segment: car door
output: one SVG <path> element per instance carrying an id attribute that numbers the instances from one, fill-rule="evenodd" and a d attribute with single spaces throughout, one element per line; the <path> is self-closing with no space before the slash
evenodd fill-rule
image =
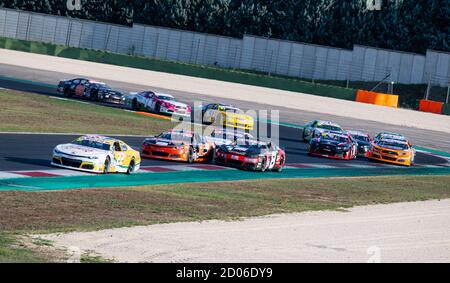
<path id="1" fill-rule="evenodd" d="M 147 108 L 149 111 L 153 111 L 155 110 L 155 106 L 157 101 L 157 96 L 155 94 L 151 93 L 149 93 L 147 99 Z"/>
<path id="2" fill-rule="evenodd" d="M 113 145 L 114 157 L 114 163 L 116 167 L 116 169 L 124 165 L 125 153 L 122 149 L 120 142 L 116 141 Z"/>
<path id="3" fill-rule="evenodd" d="M 269 159 L 268 160 L 268 167 L 267 169 L 271 170 L 275 167 L 277 159 L 278 152 L 277 148 L 276 150 L 271 142 L 268 146 L 267 150 Z"/>
<path id="4" fill-rule="evenodd" d="M 214 110 L 215 104 L 210 104 L 205 107 L 203 118 L 203 121 L 208 123 L 211 122 L 213 121 L 211 120 L 213 116 L 212 115 Z"/>
<path id="5" fill-rule="evenodd" d="M 80 81 L 80 82 L 75 88 L 75 95 L 81 97 L 84 95 L 84 90 L 85 92 L 87 82 L 85 81 Z"/>

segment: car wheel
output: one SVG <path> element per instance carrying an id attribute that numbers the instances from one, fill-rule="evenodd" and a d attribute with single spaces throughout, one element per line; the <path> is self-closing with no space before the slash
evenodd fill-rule
<path id="1" fill-rule="evenodd" d="M 130 175 L 130 174 L 134 173 L 135 167 L 135 162 L 133 158 L 130 162 L 130 163 L 127 170 L 126 174 Z"/>
<path id="2" fill-rule="evenodd" d="M 70 93 L 70 89 L 69 88 L 65 88 L 64 90 L 64 94 L 66 97 L 70 97 L 71 95 Z"/>
<path id="3" fill-rule="evenodd" d="M 158 102 L 155 106 L 155 112 L 159 114 L 161 110 L 161 104 Z"/>
<path id="4" fill-rule="evenodd" d="M 210 163 L 213 163 L 215 160 L 216 154 L 216 150 L 217 149 L 213 148 L 212 147 L 211 152 L 208 159 Z"/>
<path id="5" fill-rule="evenodd" d="M 308 138 L 306 134 L 306 130 L 304 128 L 302 135 L 303 140 L 304 142 L 308 142 Z"/>
<path id="6" fill-rule="evenodd" d="M 267 164 L 267 158 L 266 156 L 263 160 L 261 167 L 261 172 L 265 172 L 266 170 L 267 165 L 266 167 Z"/>
<path id="7" fill-rule="evenodd" d="M 188 163 L 191 164 L 194 162 L 194 151 L 192 147 L 190 147 L 189 150 L 187 160 Z"/>
<path id="8" fill-rule="evenodd" d="M 109 157 L 107 157 L 104 163 L 103 174 L 107 174 L 109 173 L 110 161 Z"/>
<path id="9" fill-rule="evenodd" d="M 283 168 L 284 160 L 283 156 L 280 160 L 280 167 L 276 168 L 275 171 L 278 172 L 282 172 Z"/>

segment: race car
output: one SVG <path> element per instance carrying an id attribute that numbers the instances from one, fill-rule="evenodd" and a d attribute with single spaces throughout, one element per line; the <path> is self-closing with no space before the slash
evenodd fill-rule
<path id="1" fill-rule="evenodd" d="M 401 134 L 389 132 L 381 132 L 374 137 L 374 141 L 377 141 L 385 139 L 396 140 L 402 141 L 406 141 L 407 143 L 407 140 L 405 136 Z"/>
<path id="2" fill-rule="evenodd" d="M 172 95 L 168 94 L 161 93 L 157 93 L 150 91 L 144 91 L 139 93 L 131 93 L 127 98 L 127 100 L 133 110 L 143 110 L 151 112 L 160 114 L 164 114 L 181 118 L 191 118 L 191 107 L 184 103 L 177 101 Z"/>
<path id="3" fill-rule="evenodd" d="M 125 96 L 121 91 L 114 89 L 103 83 L 99 83 L 91 83 L 87 85 L 84 91 L 84 97 L 91 100 L 104 102 L 122 105 L 124 104 Z"/>
<path id="4" fill-rule="evenodd" d="M 239 140 L 236 144 L 222 145 L 217 148 L 215 162 L 217 164 L 249 170 L 259 171 L 263 172 L 267 170 L 272 171 L 281 172 L 285 164 L 286 158 L 285 151 L 280 148 L 272 142 L 263 142 L 255 140 Z"/>
<path id="5" fill-rule="evenodd" d="M 340 132 L 344 132 L 342 128 L 342 127 L 335 123 L 328 121 L 314 120 L 304 125 L 304 128 L 302 134 L 302 140 L 305 141 L 309 141 L 316 136 L 319 136 L 321 132 L 328 131 Z"/>
<path id="6" fill-rule="evenodd" d="M 106 85 L 102 82 L 99 82 L 91 80 L 84 78 L 77 78 L 73 79 L 69 79 L 61 80 L 58 85 L 57 90 L 60 93 L 68 97 L 70 97 L 74 96 L 80 98 L 86 98 L 85 93 L 85 89 L 91 84 L 99 84 Z"/>
<path id="7" fill-rule="evenodd" d="M 371 146 L 372 140 L 372 139 L 368 133 L 361 131 L 349 130 L 347 132 L 354 141 L 356 141 L 357 145 L 357 150 L 358 156 L 368 157 L 367 156 Z"/>
<path id="8" fill-rule="evenodd" d="M 399 165 L 412 166 L 414 163 L 416 151 L 408 140 L 404 136 L 396 134 L 393 139 L 391 134 L 377 135 L 372 144 L 372 146 L 368 153 L 368 158 L 371 160 L 375 160 Z"/>
<path id="9" fill-rule="evenodd" d="M 252 116 L 246 114 L 240 109 L 234 106 L 214 103 L 202 106 L 202 119 L 203 123 L 208 124 L 214 124 L 223 127 L 228 127 L 232 128 L 248 130 L 252 130 L 254 126 L 254 120 Z"/>
<path id="10" fill-rule="evenodd" d="M 139 170 L 141 161 L 139 152 L 133 149 L 123 141 L 98 135 L 86 135 L 78 138 L 70 143 L 57 145 L 53 151 L 53 156 L 51 164 L 54 166 L 82 171 L 107 174 L 108 173 L 125 173 L 130 174 Z"/>
<path id="11" fill-rule="evenodd" d="M 351 160 L 356 158 L 357 154 L 357 143 L 347 134 L 340 131 L 325 131 L 318 136 L 311 139 L 308 149 L 308 153 L 309 155 L 325 157 L 329 158 L 338 159 Z"/>
<path id="12" fill-rule="evenodd" d="M 220 129 L 214 129 L 209 135 L 205 135 L 204 138 L 208 141 L 213 143 L 217 146 L 216 147 L 221 145 L 228 144 L 232 144 L 237 142 L 237 140 L 254 140 L 254 136 L 249 133 L 244 132 L 240 131 L 224 131 Z"/>
<path id="13" fill-rule="evenodd" d="M 187 163 L 213 161 L 215 154 L 215 145 L 213 142 L 209 142 L 202 136 L 197 133 L 189 131 L 171 130 L 171 131 L 164 132 L 157 136 L 146 138 L 142 145 L 142 156 L 150 158 L 188 162 Z"/>

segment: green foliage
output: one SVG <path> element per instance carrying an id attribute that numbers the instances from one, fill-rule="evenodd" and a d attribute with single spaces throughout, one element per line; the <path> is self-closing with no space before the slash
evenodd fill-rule
<path id="1" fill-rule="evenodd" d="M 427 49 L 450 51 L 450 0 L 429 0 L 415 1 L 411 0 L 383 1 L 381 11 L 366 10 L 366 0 L 218 0 L 135 0 L 131 1 L 109 0 L 81 0 L 82 6 L 81 11 L 67 11 L 66 0 L 0 0 L 0 6 L 39 12 L 124 24 L 140 23 L 238 37 L 248 34 L 347 48 L 351 48 L 355 44 L 365 45 L 420 53 L 424 53 Z"/>

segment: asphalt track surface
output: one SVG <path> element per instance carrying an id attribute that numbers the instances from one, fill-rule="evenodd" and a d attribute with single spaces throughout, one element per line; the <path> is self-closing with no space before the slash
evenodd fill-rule
<path id="1" fill-rule="evenodd" d="M 27 170 L 38 170 L 51 169 L 50 160 L 53 148 L 58 144 L 69 142 L 78 136 L 74 135 L 56 135 L 34 134 L 0 134 L 0 171 Z M 279 145 L 286 151 L 287 159 L 287 163 L 332 164 L 347 162 L 354 164 L 366 165 L 371 163 L 366 159 L 358 157 L 358 160 L 348 161 L 336 160 L 307 156 L 307 144 L 300 141 L 302 130 L 297 128 L 284 126 L 280 126 L 279 131 L 280 138 Z M 55 87 L 51 87 L 41 84 L 36 84 L 24 81 L 11 80 L 0 78 L 0 87 L 4 88 L 17 90 L 52 96 L 60 96 L 56 91 Z M 446 160 L 435 156 L 418 152 L 416 158 L 416 163 L 422 165 L 429 165 L 446 163 Z M 113 136 L 123 140 L 136 149 L 139 149 L 143 141 L 143 137 Z M 178 162 L 144 159 L 142 165 L 172 165 L 179 164 Z M 143 89 L 138 86 L 128 86 L 120 87 L 128 91 Z M 190 103 L 200 98 L 196 96 L 193 101 L 192 95 L 190 95 L 191 99 L 181 99 Z M 117 107 L 117 106 L 104 103 L 95 103 L 107 107 Z M 316 114 L 315 119 L 324 119 Z M 234 101 L 237 106 L 245 107 Z M 263 123 L 259 126 L 268 126 Z M 55 84 L 59 79 L 54 79 Z M 117 82 L 111 85 L 117 86 Z M 283 116 L 283 109 L 280 115 Z M 257 109 L 265 109 L 261 107 Z M 66 76 L 58 78 L 65 78 Z"/>

